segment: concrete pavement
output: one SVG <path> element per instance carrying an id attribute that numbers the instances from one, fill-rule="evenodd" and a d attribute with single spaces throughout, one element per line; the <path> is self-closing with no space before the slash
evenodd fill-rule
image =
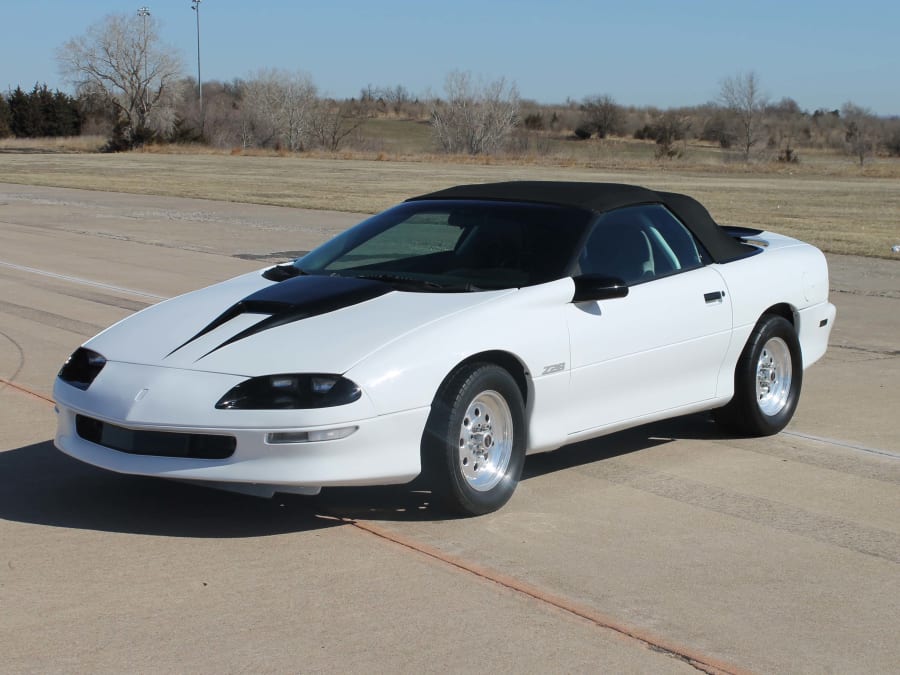
<path id="1" fill-rule="evenodd" d="M 211 202 L 0 184 L 0 378 L 23 388 L 0 385 L 0 672 L 235 671 L 317 671 L 684 672 L 695 669 L 678 655 L 679 650 L 706 657 L 706 663 L 736 672 L 894 672 L 900 657 L 897 629 L 900 611 L 900 434 L 895 421 L 900 385 L 900 261 L 832 258 L 832 297 L 839 311 L 829 354 L 806 374 L 800 409 L 786 433 L 767 439 L 728 439 L 701 415 L 655 424 L 528 459 L 522 484 L 505 509 L 480 519 L 446 520 L 432 509 L 426 493 L 397 488 L 331 490 L 315 500 L 292 496 L 265 501 L 159 481 L 117 476 L 77 463 L 52 449 L 53 407 L 21 389 L 47 395 L 60 362 L 86 337 L 152 301 L 238 274 L 309 248 L 356 221 L 352 215 Z M 668 654 L 623 634 L 623 630 L 674 648 Z M 532 596 L 502 584 L 505 578 L 537 590 Z"/>

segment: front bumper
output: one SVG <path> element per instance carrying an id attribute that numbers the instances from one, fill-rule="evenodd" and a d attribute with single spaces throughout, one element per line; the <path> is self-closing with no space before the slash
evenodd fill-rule
<path id="1" fill-rule="evenodd" d="M 66 454 L 92 465 L 120 473 L 213 483 L 246 483 L 273 486 L 316 488 L 328 486 L 399 484 L 409 482 L 420 473 L 420 443 L 429 409 L 424 408 L 355 421 L 356 431 L 347 438 L 326 441 L 270 444 L 266 437 L 273 430 L 264 428 L 214 428 L 129 425 L 120 420 L 106 419 L 90 414 L 94 418 L 129 429 L 161 432 L 232 435 L 236 440 L 235 453 L 224 459 L 200 459 L 127 453 L 85 440 L 77 434 L 75 418 L 81 412 L 58 404 L 58 423 L 55 445 Z M 282 428 L 277 432 L 318 430 L 329 427 Z"/>
<path id="2" fill-rule="evenodd" d="M 281 486 L 287 491 L 314 492 L 325 486 L 398 484 L 408 482 L 420 473 L 420 445 L 430 406 L 380 415 L 366 397 L 348 405 L 310 410 L 215 410 L 215 401 L 244 377 L 114 362 L 109 362 L 85 392 L 56 379 L 54 394 L 59 414 L 55 444 L 63 452 L 79 460 L 114 472 L 229 485 Z M 119 432 L 158 432 L 141 435 L 144 441 L 160 433 L 234 437 L 234 453 L 220 459 L 172 456 L 143 447 L 140 454 L 114 449 L 91 434 L 77 432 L 76 418 L 79 414 L 119 428 Z M 299 442 L 269 442 L 269 434 L 276 433 L 281 438 L 319 438 L 317 431 L 356 427 L 356 431 L 345 438 Z M 263 493 L 267 490 L 241 490 Z"/>

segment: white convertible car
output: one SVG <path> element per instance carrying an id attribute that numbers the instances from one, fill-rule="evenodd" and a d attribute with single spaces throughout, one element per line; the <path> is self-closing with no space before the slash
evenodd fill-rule
<path id="1" fill-rule="evenodd" d="M 698 202 L 687 196 L 620 184 L 511 182 L 460 186 L 414 198 L 361 223 L 294 262 L 252 273 L 151 306 L 106 330 L 75 351 L 62 368 L 53 388 L 58 407 L 57 447 L 74 458 L 117 472 L 182 480 L 264 495 L 280 492 L 317 493 L 322 487 L 407 483 L 421 474 L 452 510 L 471 516 L 496 510 L 511 498 L 527 455 L 668 417 L 711 409 L 720 422 L 747 435 L 777 434 L 790 420 L 798 402 L 804 370 L 824 355 L 836 311 L 828 299 L 828 273 L 823 253 L 808 244 L 771 232 L 719 226 Z"/>

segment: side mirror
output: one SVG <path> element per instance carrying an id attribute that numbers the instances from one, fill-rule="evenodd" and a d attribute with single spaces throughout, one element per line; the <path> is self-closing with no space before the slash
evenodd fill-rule
<path id="1" fill-rule="evenodd" d="M 588 274 L 572 278 L 575 283 L 575 292 L 572 302 L 597 301 L 624 297 L 628 295 L 629 289 L 625 282 L 622 278 Z"/>

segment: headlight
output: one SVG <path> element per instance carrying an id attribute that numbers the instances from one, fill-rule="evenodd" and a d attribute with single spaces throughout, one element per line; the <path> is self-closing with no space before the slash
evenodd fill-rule
<path id="1" fill-rule="evenodd" d="M 59 372 L 58 377 L 65 382 L 82 390 L 87 390 L 106 363 L 106 358 L 94 351 L 81 347 L 74 352 L 66 361 Z"/>
<path id="2" fill-rule="evenodd" d="M 338 406 L 353 402 L 361 398 L 361 390 L 355 383 L 339 375 L 319 374 L 279 374 L 252 378 L 235 386 L 218 401 L 215 407 L 219 409 L 251 409 L 255 410 L 276 409 L 306 409 Z"/>

